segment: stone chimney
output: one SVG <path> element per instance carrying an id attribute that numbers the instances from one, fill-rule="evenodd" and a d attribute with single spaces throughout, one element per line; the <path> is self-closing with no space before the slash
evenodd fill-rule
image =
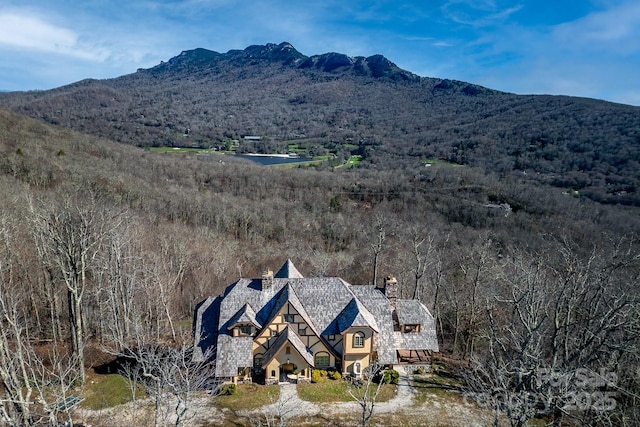
<path id="1" fill-rule="evenodd" d="M 387 276 L 384 280 L 384 293 L 387 298 L 392 306 L 392 307 L 396 308 L 396 303 L 398 296 L 398 282 L 394 276 Z"/>
<path id="2" fill-rule="evenodd" d="M 262 290 L 270 288 L 273 284 L 274 276 L 273 271 L 269 269 L 268 269 L 263 272 L 261 281 L 262 283 Z"/>

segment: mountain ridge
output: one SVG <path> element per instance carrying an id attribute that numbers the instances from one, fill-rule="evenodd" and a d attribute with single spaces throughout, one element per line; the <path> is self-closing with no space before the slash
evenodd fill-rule
<path id="1" fill-rule="evenodd" d="M 378 78 L 389 78 L 393 80 L 407 80 L 418 81 L 421 77 L 399 67 L 394 63 L 382 55 L 376 54 L 368 57 L 360 56 L 351 57 L 342 53 L 332 52 L 317 55 L 307 56 L 297 51 L 294 46 L 286 41 L 279 44 L 271 43 L 264 45 L 252 45 L 242 50 L 230 50 L 225 53 L 199 48 L 182 51 L 179 55 L 148 69 L 139 69 L 138 72 L 145 72 L 158 73 L 164 71 L 189 68 L 204 69 L 215 66 L 219 61 L 228 60 L 244 65 L 243 62 L 248 61 L 256 62 L 261 61 L 280 63 L 284 66 L 303 69 L 312 68 L 325 72 L 351 72 L 356 75 Z"/>
<path id="2" fill-rule="evenodd" d="M 331 155 L 343 160 L 356 153 L 363 157 L 362 167 L 379 168 L 410 167 L 419 175 L 426 160 L 433 159 L 479 167 L 500 176 L 519 175 L 603 202 L 640 205 L 640 108 L 591 99 L 552 95 L 515 95 L 456 80 L 421 77 L 400 68 L 382 55 L 353 57 L 333 52 L 306 57 L 288 43 L 249 46 L 245 49 L 220 53 L 201 48 L 188 50 L 156 66 L 112 79 L 82 81 L 48 91 L 0 94 L 0 105 L 50 123 L 137 146 L 182 146 L 223 147 L 231 140 L 240 140 L 240 152 L 286 153 L 287 141 L 293 141 L 312 155 Z M 243 141 L 245 134 L 262 136 L 260 141 Z"/>

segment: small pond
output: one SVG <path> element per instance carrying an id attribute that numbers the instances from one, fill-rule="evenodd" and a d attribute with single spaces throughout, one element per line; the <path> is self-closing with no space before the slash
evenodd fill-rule
<path id="1" fill-rule="evenodd" d="M 308 158 L 295 157 L 281 156 L 259 155 L 241 155 L 237 154 L 236 157 L 247 159 L 263 165 L 273 165 L 286 164 L 308 162 L 314 159 Z"/>

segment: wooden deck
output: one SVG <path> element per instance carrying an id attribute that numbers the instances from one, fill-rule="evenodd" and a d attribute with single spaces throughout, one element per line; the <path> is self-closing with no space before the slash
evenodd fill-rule
<path id="1" fill-rule="evenodd" d="M 398 350 L 398 360 L 400 364 L 414 364 L 418 365 L 425 364 L 431 364 L 432 360 L 432 352 L 429 350 Z"/>

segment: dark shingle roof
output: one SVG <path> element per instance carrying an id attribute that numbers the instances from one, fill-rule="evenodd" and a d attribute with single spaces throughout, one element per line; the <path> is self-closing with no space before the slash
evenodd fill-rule
<path id="1" fill-rule="evenodd" d="M 396 305 L 396 312 L 398 319 L 399 325 L 422 325 L 426 321 L 425 314 L 423 310 L 423 305 L 417 300 L 397 300 Z"/>
<path id="2" fill-rule="evenodd" d="M 392 312 L 392 308 L 388 300 L 381 291 L 372 285 L 355 285 L 351 287 L 353 292 L 377 321 L 379 328 L 378 334 L 375 340 L 375 347 L 378 353 L 378 359 L 381 364 L 394 364 L 398 362 L 394 338 L 394 330 Z"/>
<path id="3" fill-rule="evenodd" d="M 352 327 L 369 327 L 376 332 L 380 332 L 373 315 L 360 303 L 355 296 L 347 305 L 344 309 L 338 316 L 338 324 L 339 332 L 342 333 Z"/>
<path id="4" fill-rule="evenodd" d="M 246 324 L 250 323 L 259 329 L 263 327 L 256 319 L 256 314 L 252 307 L 247 303 L 229 320 L 227 329 L 229 330 L 233 328 L 236 324 Z"/>
<path id="5" fill-rule="evenodd" d="M 217 342 L 216 369 L 216 376 L 221 377 L 232 377 L 238 375 L 238 367 L 248 367 L 253 365 L 253 357 L 252 353 L 253 343 L 253 337 L 235 337 L 225 334 L 219 334 Z"/>
<path id="6" fill-rule="evenodd" d="M 404 333 L 403 331 L 395 332 L 395 345 L 398 350 L 426 350 L 439 351 L 434 320 L 428 309 L 419 300 L 398 300 L 396 312 L 400 325 L 420 325 L 420 332 L 410 332 Z"/>
<path id="7" fill-rule="evenodd" d="M 201 361 L 206 359 L 215 358 L 215 352 L 218 326 L 218 322 L 220 315 L 220 307 L 221 297 L 210 297 L 197 305 L 195 310 L 194 329 L 194 338 L 196 345 L 194 346 L 193 359 L 196 361 Z"/>

